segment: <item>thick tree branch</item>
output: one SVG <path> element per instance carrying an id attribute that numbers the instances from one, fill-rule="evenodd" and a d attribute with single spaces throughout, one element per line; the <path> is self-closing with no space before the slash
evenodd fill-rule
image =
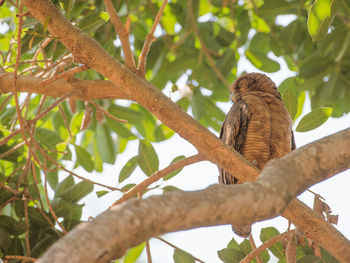
<path id="1" fill-rule="evenodd" d="M 131 200 L 124 205 L 112 209 L 99 216 L 91 222 L 81 224 L 53 245 L 38 262 L 89 262 L 106 262 L 112 259 L 121 257 L 127 248 L 134 246 L 149 238 L 163 233 L 203 226 L 208 226 L 222 224 L 247 224 L 274 217 L 280 214 L 293 198 L 312 185 L 326 179 L 335 174 L 350 168 L 350 129 L 348 129 L 310 144 L 268 164 L 256 181 L 239 185 L 213 185 L 204 190 L 191 192 L 184 192 L 176 191 L 160 196 L 153 196 L 144 200 Z M 317 241 L 342 262 L 350 262 L 350 242 L 340 233 L 333 228 L 331 235 L 337 237 L 330 246 L 327 239 Z"/>
<path id="2" fill-rule="evenodd" d="M 71 79 L 72 80 L 60 79 L 56 80 L 45 85 L 40 84 L 44 80 L 41 78 L 30 76 L 17 76 L 17 80 L 16 83 L 18 92 L 24 92 L 40 94 L 48 96 L 59 97 L 65 95 L 70 92 L 76 90 L 76 91 L 71 97 L 72 99 L 85 100 L 85 101 L 103 99 L 132 99 L 123 92 L 123 91 L 114 84 L 109 81 L 101 80 L 93 80 Z M 12 87 L 14 75 L 0 72 L 0 93 L 7 93 L 12 91 Z"/>

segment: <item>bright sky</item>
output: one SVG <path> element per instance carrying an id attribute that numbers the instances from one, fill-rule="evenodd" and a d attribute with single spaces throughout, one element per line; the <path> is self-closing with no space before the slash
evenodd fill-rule
<path id="1" fill-rule="evenodd" d="M 225 247 L 233 236 L 230 225 L 214 227 L 208 227 L 168 234 L 162 236 L 168 241 L 206 262 L 221 262 L 217 255 L 217 251 Z M 334 214 L 339 214 L 339 222 L 337 227 L 346 237 L 350 239 L 350 211 L 347 204 L 350 199 L 348 188 L 350 184 L 349 170 L 312 187 L 311 190 L 319 194 L 326 199 L 326 203 L 330 206 Z M 208 162 L 203 162 L 187 167 L 178 175 L 165 183 L 176 186 L 184 190 L 194 190 L 203 189 L 212 184 L 217 184 L 218 172 L 216 165 Z M 159 156 L 161 169 L 167 166 L 174 157 L 181 155 L 189 156 L 196 153 L 195 147 L 175 134 L 171 139 L 165 142 L 153 144 Z M 304 133 L 295 132 L 295 136 L 297 147 L 301 146 L 346 128 L 350 126 L 350 113 L 342 118 L 330 119 L 323 125 L 315 130 Z M 90 179 L 115 185 L 121 168 L 131 157 L 137 155 L 138 141 L 133 141 L 128 147 L 124 153 L 117 156 L 116 165 L 106 165 L 104 173 L 100 175 L 86 174 Z M 98 199 L 94 194 L 85 199 L 86 203 L 83 214 L 85 218 L 97 215 L 102 212 L 121 195 L 117 193 L 112 193 Z M 150 240 L 153 263 L 162 263 L 173 262 L 173 249 L 155 238 Z M 279 217 L 274 219 L 254 224 L 253 229 L 253 235 L 257 244 L 261 244 L 259 235 L 261 227 L 274 226 L 281 232 L 286 231 L 288 223 L 286 219 Z M 268 74 L 278 85 L 287 77 L 294 76 L 280 60 L 282 67 L 278 73 Z M 297 198 L 312 207 L 314 195 L 309 192 L 305 192 Z M 238 66 L 248 72 L 258 71 L 243 59 Z M 137 182 L 146 178 L 138 168 L 131 177 L 133 182 Z M 304 107 L 303 116 L 311 110 L 308 98 Z M 231 103 L 220 105 L 226 113 L 231 108 Z M 146 262 L 146 257 L 144 253 L 138 262 Z M 236 241 L 243 240 L 235 236 Z M 154 195 L 158 191 L 153 191 Z"/>

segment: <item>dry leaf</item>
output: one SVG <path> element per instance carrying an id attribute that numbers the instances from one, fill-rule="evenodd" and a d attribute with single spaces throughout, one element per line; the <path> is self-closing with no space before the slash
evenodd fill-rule
<path id="1" fill-rule="evenodd" d="M 91 121 L 92 113 L 92 109 L 89 105 L 85 110 L 82 120 L 81 126 L 80 128 L 81 130 L 85 130 L 89 125 Z"/>
<path id="2" fill-rule="evenodd" d="M 320 198 L 320 195 L 316 194 L 314 197 L 314 200 L 313 209 L 315 212 L 315 213 L 319 215 L 323 218 L 324 218 L 323 211 L 323 203 Z"/>
<path id="3" fill-rule="evenodd" d="M 289 238 L 286 250 L 286 254 L 287 262 L 290 263 L 295 263 L 296 261 L 296 250 L 295 235 L 293 234 L 294 235 L 289 235 Z"/>
<path id="4" fill-rule="evenodd" d="M 68 102 L 71 110 L 73 114 L 74 113 L 76 112 L 76 100 L 72 99 L 73 98 L 68 98 Z"/>
<path id="5" fill-rule="evenodd" d="M 299 227 L 296 227 L 295 232 L 295 233 L 298 243 L 299 244 L 303 246 L 307 245 L 306 244 L 305 237 L 302 231 Z"/>
<path id="6" fill-rule="evenodd" d="M 327 220 L 329 223 L 337 225 L 338 221 L 338 217 L 340 216 L 336 215 L 327 215 Z"/>
<path id="7" fill-rule="evenodd" d="M 97 105 L 96 110 L 96 120 L 99 121 L 97 122 L 101 124 L 104 120 L 104 114 L 101 108 L 101 106 Z"/>

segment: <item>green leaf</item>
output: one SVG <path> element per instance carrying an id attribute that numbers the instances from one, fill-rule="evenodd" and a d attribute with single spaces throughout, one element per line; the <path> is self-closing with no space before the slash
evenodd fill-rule
<path id="1" fill-rule="evenodd" d="M 312 130 L 318 127 L 328 120 L 332 113 L 332 108 L 328 107 L 322 107 L 317 109 L 316 109 L 305 115 L 300 121 L 297 127 L 296 126 L 296 131 L 300 132 L 304 132 Z"/>
<path id="2" fill-rule="evenodd" d="M 329 27 L 342 4 L 342 0 L 316 0 L 309 11 L 308 18 L 308 30 L 311 37 L 314 41 L 318 41 L 325 37 L 328 31 Z"/>
<path id="3" fill-rule="evenodd" d="M 71 120 L 70 125 L 70 129 L 73 136 L 80 132 L 80 129 L 84 113 L 84 111 L 79 112 L 75 113 Z"/>
<path id="4" fill-rule="evenodd" d="M 227 248 L 233 248 L 239 250 L 240 250 L 240 248 L 238 243 L 233 237 L 232 240 L 228 243 Z"/>
<path id="5" fill-rule="evenodd" d="M 25 232 L 25 226 L 24 221 L 21 222 L 17 222 L 16 220 L 11 217 L 4 215 L 0 215 L 0 228 L 4 228 L 7 232 L 13 235 L 19 235 Z"/>
<path id="6" fill-rule="evenodd" d="M 111 135 L 111 132 L 109 128 L 106 124 L 101 124 L 103 125 L 98 125 L 96 126 L 96 130 L 95 137 L 98 143 L 97 145 L 98 147 L 98 151 L 101 157 L 102 161 L 110 164 L 114 164 L 116 159 L 116 141 L 114 141 Z"/>
<path id="7" fill-rule="evenodd" d="M 81 165 L 87 172 L 92 172 L 94 168 L 94 162 L 89 152 L 88 152 L 83 148 L 77 145 L 75 145 L 74 144 L 77 158 L 77 163 Z"/>
<path id="8" fill-rule="evenodd" d="M 305 91 L 304 91 L 300 92 L 300 93 L 298 97 L 298 107 L 297 112 L 294 118 L 294 120 L 299 117 L 302 113 L 304 105 L 305 99 Z"/>
<path id="9" fill-rule="evenodd" d="M 177 170 L 172 172 L 165 176 L 164 177 L 163 179 L 166 180 L 168 180 L 173 177 L 180 172 L 182 172 L 180 171 L 184 168 L 183 167 L 178 169 Z M 173 159 L 169 165 L 170 165 L 176 162 L 185 158 L 187 158 L 183 155 L 179 156 L 178 156 Z"/>
<path id="10" fill-rule="evenodd" d="M 104 14 L 101 14 L 97 12 L 94 12 L 89 15 L 83 17 L 83 18 L 77 25 L 81 30 L 87 33 L 92 32 L 94 32 L 97 28 L 106 23 L 106 22 L 104 18 Z"/>
<path id="11" fill-rule="evenodd" d="M 329 263 L 329 261 L 324 261 L 320 258 L 314 255 L 307 255 L 303 257 L 297 260 L 296 259 L 296 263 L 321 263 L 325 262 Z"/>
<path id="12" fill-rule="evenodd" d="M 62 197 L 60 196 L 68 189 L 72 186 L 73 186 L 75 182 L 74 181 L 73 177 L 70 175 L 69 175 L 55 187 L 55 193 L 54 198 Z"/>
<path id="13" fill-rule="evenodd" d="M 275 61 L 268 58 L 266 54 L 263 53 L 258 51 L 246 50 L 245 53 L 246 56 L 249 61 L 257 68 L 263 71 L 271 73 L 274 72 L 278 71 L 280 68 L 280 64 Z"/>
<path id="14" fill-rule="evenodd" d="M 221 250 L 220 250 L 217 252 L 220 259 L 225 263 L 237 263 L 241 261 L 245 256 L 245 255 L 242 251 L 232 248 L 225 248 Z"/>
<path id="15" fill-rule="evenodd" d="M 178 191 L 182 191 L 182 190 L 176 187 L 171 185 L 166 185 L 168 186 L 165 186 L 161 189 L 163 189 L 163 193 L 169 192 L 172 191 L 176 191 L 174 190 Z"/>
<path id="16" fill-rule="evenodd" d="M 84 181 L 83 181 L 76 184 L 75 184 L 61 194 L 61 197 L 68 202 L 74 203 L 77 202 L 87 195 L 91 192 L 93 191 L 93 186 L 90 182 Z"/>
<path id="17" fill-rule="evenodd" d="M 252 250 L 251 246 L 248 240 L 249 239 L 244 239 L 239 245 L 240 250 L 246 255 L 248 255 Z"/>
<path id="18" fill-rule="evenodd" d="M 332 263 L 340 263 L 337 259 L 333 257 L 330 253 L 323 248 L 321 246 L 321 254 L 323 261 L 323 262 Z"/>
<path id="19" fill-rule="evenodd" d="M 145 243 L 143 243 L 135 247 L 128 250 L 126 254 L 124 259 L 124 263 L 132 263 L 136 262 L 136 261 L 139 257 L 144 249 L 145 245 Z"/>
<path id="20" fill-rule="evenodd" d="M 99 198 L 109 193 L 109 191 L 101 190 L 103 191 L 96 191 L 96 194 L 98 198 Z"/>
<path id="21" fill-rule="evenodd" d="M 107 124 L 110 129 L 125 139 L 129 140 L 133 140 L 137 138 L 127 127 L 126 124 L 123 124 L 115 120 L 111 119 L 108 116 L 107 119 Z"/>
<path id="22" fill-rule="evenodd" d="M 280 234 L 276 228 L 272 227 L 262 228 L 260 235 L 260 238 L 262 242 L 265 242 L 270 239 Z M 281 260 L 285 260 L 284 250 L 282 246 L 281 242 L 277 242 L 268 249 L 277 257 L 277 258 Z"/>
<path id="23" fill-rule="evenodd" d="M 293 119 L 294 119 L 298 109 L 298 101 L 295 90 L 292 87 L 288 86 L 283 93 L 282 96 L 284 104 L 290 115 L 293 121 Z"/>
<path id="24" fill-rule="evenodd" d="M 156 152 L 150 142 L 149 142 L 145 140 L 141 140 L 139 141 L 138 154 L 138 162 L 141 169 L 148 177 L 157 171 L 158 171 L 159 167 L 159 160 Z"/>
<path id="25" fill-rule="evenodd" d="M 59 143 L 63 142 L 63 141 L 59 134 L 51 130 L 43 128 L 37 128 L 36 131 L 35 137 L 39 143 L 40 143 L 50 148 L 55 148 L 55 146 Z"/>
<path id="26" fill-rule="evenodd" d="M 174 262 L 177 263 L 195 263 L 195 260 L 192 255 L 184 251 L 179 249 L 175 249 L 173 256 Z"/>
<path id="27" fill-rule="evenodd" d="M 68 217 L 70 214 L 69 203 L 60 197 L 58 197 L 53 200 L 51 204 L 54 211 L 57 217 Z"/>
<path id="28" fill-rule="evenodd" d="M 71 11 L 74 5 L 75 1 L 76 0 L 64 0 L 60 1 L 63 3 L 63 6 L 66 13 L 67 17 L 70 17 Z"/>
<path id="29" fill-rule="evenodd" d="M 127 162 L 121 170 L 119 176 L 119 183 L 123 182 L 126 179 L 130 176 L 137 166 L 138 164 L 138 156 L 134 156 Z"/>
<path id="30" fill-rule="evenodd" d="M 2 227 L 0 227 L 0 251 L 6 251 L 9 247 L 11 243 L 11 237 L 9 233 Z"/>
<path id="31" fill-rule="evenodd" d="M 34 223 L 40 226 L 42 225 L 46 226 L 50 225 L 46 218 L 43 216 L 37 208 L 28 206 L 28 216 L 31 224 Z M 47 217 L 48 218 L 49 218 L 48 214 Z"/>

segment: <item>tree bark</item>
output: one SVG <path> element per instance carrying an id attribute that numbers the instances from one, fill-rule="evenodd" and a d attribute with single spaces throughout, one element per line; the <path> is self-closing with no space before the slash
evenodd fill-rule
<path id="1" fill-rule="evenodd" d="M 350 168 L 350 129 L 348 129 L 310 144 L 268 164 L 256 181 L 237 185 L 213 185 L 204 190 L 191 192 L 176 191 L 160 196 L 153 196 L 144 200 L 131 200 L 104 213 L 91 222 L 81 224 L 53 245 L 42 257 L 38 262 L 104 262 L 121 257 L 127 249 L 136 245 L 154 236 L 173 231 L 189 229 L 202 226 L 209 226 L 223 224 L 248 224 L 278 216 L 293 198 L 312 185 L 328 178 L 335 174 Z M 316 241 L 342 262 L 350 262 L 350 243 L 340 232 L 320 218 L 319 219 L 310 208 L 307 217 L 303 218 L 302 224 L 317 224 L 315 227 L 322 237 Z M 292 201 L 288 207 L 298 206 L 297 202 Z M 296 221 L 301 220 L 296 217 Z"/>

